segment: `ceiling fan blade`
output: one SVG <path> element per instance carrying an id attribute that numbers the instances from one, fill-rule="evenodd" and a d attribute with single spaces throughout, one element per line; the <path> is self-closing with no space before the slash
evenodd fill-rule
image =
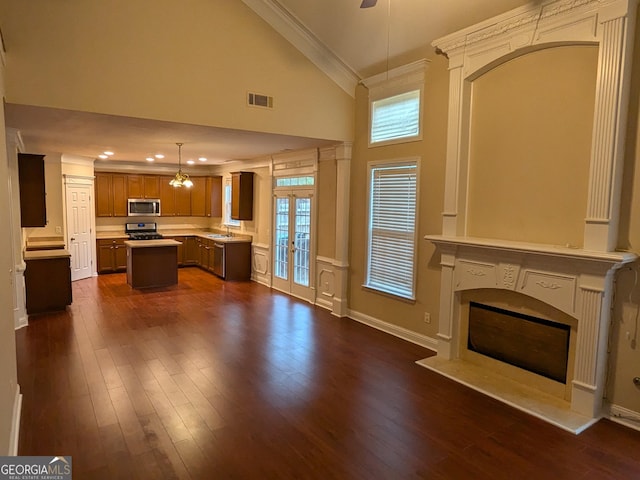
<path id="1" fill-rule="evenodd" d="M 360 6 L 360 8 L 369 8 L 375 6 L 377 2 L 377 0 L 363 0 Z"/>

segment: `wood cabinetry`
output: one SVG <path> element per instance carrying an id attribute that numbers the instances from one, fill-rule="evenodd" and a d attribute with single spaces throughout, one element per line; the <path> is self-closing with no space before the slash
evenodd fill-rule
<path id="1" fill-rule="evenodd" d="M 206 189 L 207 177 L 191 177 L 193 183 L 190 194 L 190 211 L 192 216 L 206 216 Z"/>
<path id="2" fill-rule="evenodd" d="M 191 216 L 191 189 L 183 187 L 177 188 L 172 187 L 175 192 L 175 216 Z"/>
<path id="3" fill-rule="evenodd" d="M 25 256 L 26 271 L 25 276 L 26 310 L 28 314 L 41 313 L 60 310 L 64 310 L 72 301 L 70 258 L 68 252 L 50 253 L 39 251 L 29 252 L 29 257 Z"/>
<path id="4" fill-rule="evenodd" d="M 222 217 L 222 176 L 206 177 L 205 198 L 206 203 L 205 208 L 205 216 L 210 217 Z"/>
<path id="5" fill-rule="evenodd" d="M 222 243 L 217 243 L 218 253 L 213 255 L 216 259 L 215 266 L 212 266 L 212 270 L 218 275 L 226 280 L 249 280 L 251 276 L 251 243 L 247 242 L 226 242 Z"/>
<path id="6" fill-rule="evenodd" d="M 127 178 L 128 198 L 137 199 L 145 198 L 154 199 L 160 198 L 160 176 L 156 175 L 146 175 L 128 174 Z"/>
<path id="7" fill-rule="evenodd" d="M 127 216 L 127 175 L 123 174 L 109 173 L 95 173 L 95 208 L 97 217 L 110 217 Z"/>
<path id="8" fill-rule="evenodd" d="M 95 202 L 96 216 L 101 217 L 127 216 L 127 198 L 159 198 L 161 203 L 161 216 L 197 216 L 222 217 L 222 177 L 191 177 L 194 184 L 191 188 L 176 188 L 168 184 L 173 177 L 160 175 L 121 174 L 117 173 L 102 172 L 96 173 L 95 186 Z"/>
<path id="9" fill-rule="evenodd" d="M 196 265 L 199 260 L 199 254 L 197 241 L 196 237 L 185 237 L 185 240 L 183 244 L 183 265 Z"/>
<path id="10" fill-rule="evenodd" d="M 101 239 L 97 240 L 97 273 L 109 273 L 126 271 L 127 264 L 126 247 L 124 243 L 126 239 L 122 238 L 123 239 Z"/>
<path id="11" fill-rule="evenodd" d="M 44 155 L 18 153 L 18 160 L 19 190 L 20 203 L 21 221 L 21 227 L 42 227 L 46 226 L 46 197 L 45 184 Z"/>
<path id="12" fill-rule="evenodd" d="M 232 175 L 232 188 L 231 211 L 231 218 L 235 220 L 253 220 L 253 172 L 234 172 Z"/>

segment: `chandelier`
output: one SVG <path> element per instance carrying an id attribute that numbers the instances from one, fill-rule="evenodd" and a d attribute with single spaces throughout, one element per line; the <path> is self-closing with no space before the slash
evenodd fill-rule
<path id="1" fill-rule="evenodd" d="M 168 183 L 172 186 L 177 188 L 184 187 L 182 186 L 189 188 L 193 186 L 193 182 L 190 179 L 188 174 L 182 173 L 181 168 L 181 148 L 184 143 L 175 143 L 178 147 L 179 167 L 178 171 L 173 179 Z"/>

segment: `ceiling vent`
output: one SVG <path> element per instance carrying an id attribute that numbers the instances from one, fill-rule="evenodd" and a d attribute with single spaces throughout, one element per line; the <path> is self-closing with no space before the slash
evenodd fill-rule
<path id="1" fill-rule="evenodd" d="M 273 107 L 273 97 L 256 93 L 249 92 L 247 97 L 248 105 L 253 106 L 272 109 Z"/>

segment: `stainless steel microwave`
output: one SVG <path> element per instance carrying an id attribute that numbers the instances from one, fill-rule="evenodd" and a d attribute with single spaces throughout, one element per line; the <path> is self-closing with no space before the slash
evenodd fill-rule
<path id="1" fill-rule="evenodd" d="M 160 199 L 128 199 L 128 216 L 161 216 Z"/>

